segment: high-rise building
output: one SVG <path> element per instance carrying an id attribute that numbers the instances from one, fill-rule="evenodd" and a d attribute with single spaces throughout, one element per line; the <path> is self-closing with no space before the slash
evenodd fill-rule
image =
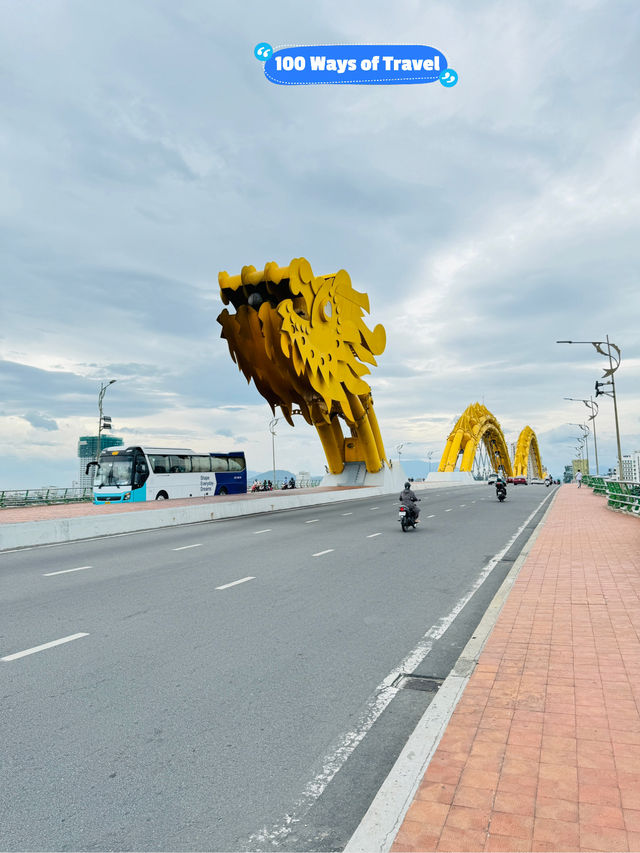
<path id="1" fill-rule="evenodd" d="M 628 481 L 640 482 L 640 451 L 636 450 L 629 454 L 625 454 L 622 456 L 623 480 Z M 618 466 L 616 466 L 614 473 L 615 478 L 619 480 L 619 475 Z"/>
<path id="2" fill-rule="evenodd" d="M 573 459 L 572 462 L 572 466 L 573 478 L 579 469 L 583 475 L 589 474 L 588 470 L 587 461 L 584 459 Z"/>
<path id="3" fill-rule="evenodd" d="M 80 436 L 78 443 L 79 471 L 79 486 L 82 488 L 92 488 L 95 470 L 95 466 L 90 469 L 89 474 L 85 473 L 86 467 L 89 462 L 96 459 L 98 442 L 98 436 Z M 100 437 L 100 450 L 110 447 L 116 447 L 123 446 L 124 442 L 122 438 L 103 434 Z"/>

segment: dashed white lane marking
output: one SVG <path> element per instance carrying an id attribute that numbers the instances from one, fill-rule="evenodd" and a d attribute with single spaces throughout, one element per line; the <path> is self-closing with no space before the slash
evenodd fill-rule
<path id="1" fill-rule="evenodd" d="M 314 523 L 319 521 L 319 519 L 313 519 L 305 522 L 307 524 Z"/>
<path id="2" fill-rule="evenodd" d="M 449 512 L 452 511 L 453 508 L 449 508 L 445 510 L 445 512 Z"/>
<path id="3" fill-rule="evenodd" d="M 312 555 L 314 557 L 322 556 L 323 555 L 334 551 L 334 549 L 327 549 L 320 552 L 318 552 Z"/>
<path id="4" fill-rule="evenodd" d="M 431 518 L 435 517 L 435 515 L 428 515 L 427 518 Z"/>
<path id="5" fill-rule="evenodd" d="M 248 581 L 256 578 L 252 576 L 249 576 L 242 579 L 220 586 L 216 587 L 217 590 L 223 590 Z"/>
<path id="6" fill-rule="evenodd" d="M 371 511 L 379 509 L 379 506 L 374 506 L 376 507 L 369 508 L 370 510 Z"/>
<path id="7" fill-rule="evenodd" d="M 383 534 L 380 532 L 372 534 L 371 534 L 366 537 L 368 538 L 373 538 Z"/>
<path id="8" fill-rule="evenodd" d="M 350 512 L 346 512 L 341 514 L 343 516 L 353 515 L 352 514 L 354 513 Z"/>
<path id="9" fill-rule="evenodd" d="M 54 572 L 44 573 L 43 576 L 47 577 L 67 573 L 74 572 L 89 569 L 93 566 L 83 566 L 79 567 L 65 570 L 56 571 Z"/>
<path id="10" fill-rule="evenodd" d="M 463 505 L 459 505 L 461 509 L 462 508 L 466 506 L 467 505 L 461 504 Z"/>
<path id="11" fill-rule="evenodd" d="M 263 530 L 254 531 L 254 535 L 257 535 L 262 534 L 267 532 L 271 532 L 272 529 L 261 529 Z"/>
<path id="12" fill-rule="evenodd" d="M 176 548 L 171 549 L 174 551 L 179 551 L 202 546 L 202 543 L 198 543 L 196 544 L 189 545 L 185 546 L 183 546 Z"/>
<path id="13" fill-rule="evenodd" d="M 16 653 L 0 658 L 1 661 L 11 661 L 60 645 L 90 635 L 87 633 L 78 633 L 53 641 Z"/>

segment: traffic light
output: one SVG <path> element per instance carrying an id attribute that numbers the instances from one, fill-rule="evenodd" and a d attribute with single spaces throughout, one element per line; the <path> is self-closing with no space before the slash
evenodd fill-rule
<path id="1" fill-rule="evenodd" d="M 600 390 L 603 386 L 611 384 L 611 382 L 600 382 L 596 381 L 595 384 L 595 396 L 608 394 L 607 393 L 607 392 Z"/>
<path id="2" fill-rule="evenodd" d="M 101 428 L 104 429 L 111 429 L 112 427 L 112 421 L 111 417 L 107 416 L 102 416 L 102 423 Z"/>

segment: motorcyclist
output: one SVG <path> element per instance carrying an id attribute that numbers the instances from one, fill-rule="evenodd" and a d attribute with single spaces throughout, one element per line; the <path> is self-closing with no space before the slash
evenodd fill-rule
<path id="1" fill-rule="evenodd" d="M 507 485 L 506 480 L 502 472 L 498 472 L 496 481 L 495 486 L 497 494 L 500 490 L 504 490 L 506 495 Z"/>
<path id="2" fill-rule="evenodd" d="M 420 511 L 416 504 L 419 500 L 411 488 L 411 482 L 405 482 L 403 491 L 399 494 L 399 500 L 413 516 L 414 519 L 417 523 Z"/>

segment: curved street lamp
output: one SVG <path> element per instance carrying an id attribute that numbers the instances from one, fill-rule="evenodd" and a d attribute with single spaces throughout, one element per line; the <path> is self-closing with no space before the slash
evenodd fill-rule
<path id="1" fill-rule="evenodd" d="M 571 398 L 565 397 L 564 400 L 576 401 L 584 403 L 591 413 L 588 420 L 592 421 L 593 429 L 593 437 L 595 454 L 596 474 L 599 477 L 599 466 L 597 449 L 596 428 L 595 419 L 599 410 L 598 404 L 590 397 L 589 400 L 581 398 Z"/>
<path id="2" fill-rule="evenodd" d="M 105 393 L 108 387 L 116 382 L 118 380 L 113 379 L 106 383 L 101 383 L 98 400 L 99 412 L 98 435 L 96 454 L 96 462 L 99 462 L 101 451 L 101 437 L 104 419 L 102 406 Z M 108 425 L 110 429 L 110 423 Z"/>
<path id="3" fill-rule="evenodd" d="M 589 467 L 588 444 L 588 436 L 590 431 L 587 425 L 584 424 L 574 423 L 569 424 L 579 427 L 583 431 L 583 435 L 581 439 L 580 439 L 586 449 L 587 476 L 590 472 Z"/>
<path id="4" fill-rule="evenodd" d="M 606 394 L 613 397 L 617 445 L 618 457 L 618 464 L 619 480 L 623 480 L 622 456 L 621 449 L 619 425 L 615 387 L 614 374 L 620 365 L 621 361 L 621 352 L 619 347 L 615 344 L 610 342 L 607 334 L 606 341 L 572 341 L 568 340 L 556 341 L 556 343 L 577 344 L 586 344 L 594 346 L 597 352 L 609 358 L 609 368 L 604 370 L 603 374 L 603 378 L 609 377 L 609 381 L 601 382 L 596 381 L 596 397 L 600 394 Z M 600 391 L 600 387 L 604 385 L 611 385 L 611 392 Z M 606 346 L 606 351 L 602 348 Z M 615 349 L 615 354 L 611 351 Z"/>
<path id="5" fill-rule="evenodd" d="M 275 434 L 276 436 L 275 428 L 280 419 L 281 418 L 275 417 L 269 422 L 269 429 L 271 433 L 272 437 L 272 455 L 273 477 L 273 488 L 276 489 L 276 472 L 275 449 Z"/>

